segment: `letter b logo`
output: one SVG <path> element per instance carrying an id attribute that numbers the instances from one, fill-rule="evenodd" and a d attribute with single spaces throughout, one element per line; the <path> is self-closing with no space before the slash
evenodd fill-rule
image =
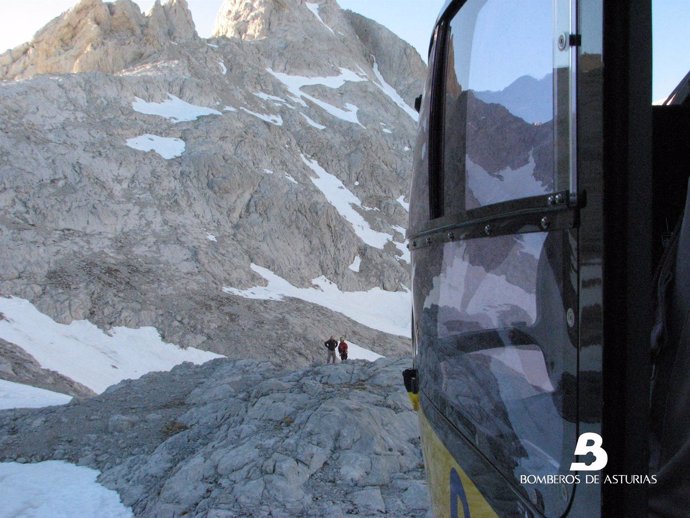
<path id="1" fill-rule="evenodd" d="M 603 469 L 606 465 L 608 460 L 608 456 L 606 452 L 602 447 L 603 441 L 600 435 L 590 432 L 579 435 L 574 454 L 576 456 L 583 456 L 591 453 L 596 459 L 589 465 L 582 462 L 573 462 L 570 467 L 570 471 L 597 471 Z"/>

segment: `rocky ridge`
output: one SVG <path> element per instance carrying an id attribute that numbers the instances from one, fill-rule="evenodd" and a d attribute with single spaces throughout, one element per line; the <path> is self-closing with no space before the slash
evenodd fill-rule
<path id="1" fill-rule="evenodd" d="M 427 516 L 428 502 L 416 419 L 400 381 L 400 371 L 408 365 L 406 360 L 353 361 L 288 372 L 268 362 L 220 359 L 198 366 L 184 364 L 167 373 L 151 373 L 138 380 L 120 383 L 98 396 L 55 407 L 0 412 L 0 461 L 34 462 L 64 460 L 101 470 L 100 483 L 118 491 L 125 505 L 131 506 L 136 516 L 158 517 L 177 516 L 226 518 L 233 517 L 314 517 Z"/>
<path id="2" fill-rule="evenodd" d="M 62 74 L 98 71 L 109 73 L 117 73 L 135 63 L 144 61 L 173 41 L 177 43 L 198 39 L 191 13 L 185 0 L 172 0 L 164 6 L 157 0 L 148 15 L 144 15 L 135 3 L 125 0 L 119 0 L 113 3 L 104 3 L 100 0 L 83 0 L 63 15 L 55 19 L 37 32 L 32 41 L 24 44 L 0 56 L 0 78 L 25 79 L 41 74 Z"/>
<path id="3" fill-rule="evenodd" d="M 320 342 L 331 333 L 342 334 L 385 355 L 408 354 L 409 340 L 373 329 L 327 308 L 296 299 L 256 300 L 223 291 L 226 286 L 240 290 L 267 284 L 251 265 L 261 266 L 298 288 L 317 290 L 312 281 L 323 276 L 344 292 L 380 289 L 404 296 L 410 280 L 404 242 L 410 157 L 416 122 L 409 104 L 422 87 L 423 62 L 407 44 L 369 20 L 341 10 L 333 0 L 309 3 L 296 0 L 226 1 L 219 14 L 216 37 L 206 41 L 196 36 L 185 0 L 157 4 L 146 16 L 129 0 L 106 4 L 96 0 L 85 0 L 38 32 L 34 41 L 0 56 L 0 244 L 0 295 L 24 297 L 61 323 L 85 318 L 106 329 L 116 325 L 157 327 L 166 341 L 238 357 L 268 358 L 294 365 L 307 365 L 321 354 Z M 324 191 L 324 181 L 337 185 L 355 215 L 348 221 L 337 204 L 340 197 Z M 151 142 L 162 142 L 176 149 L 171 156 Z M 170 107 L 197 112 L 188 116 L 167 112 Z M 143 141 L 151 151 L 135 148 Z"/>

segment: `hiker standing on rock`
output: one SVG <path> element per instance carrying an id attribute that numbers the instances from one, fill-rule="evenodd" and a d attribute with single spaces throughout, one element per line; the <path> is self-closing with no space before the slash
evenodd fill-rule
<path id="1" fill-rule="evenodd" d="M 332 335 L 324 344 L 328 351 L 327 363 L 336 363 L 335 351 L 338 345 L 337 341 L 335 339 Z"/>
<path id="2" fill-rule="evenodd" d="M 340 342 L 338 346 L 338 350 L 341 360 L 342 361 L 343 361 L 347 360 L 348 356 L 348 346 L 346 342 L 345 341 L 344 337 L 340 337 Z"/>

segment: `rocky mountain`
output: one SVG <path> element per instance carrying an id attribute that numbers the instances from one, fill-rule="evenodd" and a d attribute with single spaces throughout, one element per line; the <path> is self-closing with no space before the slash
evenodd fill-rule
<path id="1" fill-rule="evenodd" d="M 262 358 L 300 367 L 321 358 L 323 340 L 331 334 L 343 335 L 384 355 L 409 354 L 409 264 L 404 239 L 409 174 L 417 114 L 409 107 L 421 88 L 426 65 L 411 47 L 378 24 L 340 8 L 334 0 L 226 0 L 220 8 L 214 39 L 198 38 L 185 0 L 171 0 L 143 15 L 131 0 L 84 0 L 37 33 L 34 40 L 0 56 L 0 277 L 0 295 L 24 297 L 60 323 L 84 318 L 107 330 L 115 326 L 155 326 L 167 342 L 204 349 L 239 358 Z M 380 311 L 388 321 L 380 326 L 361 315 Z"/>
<path id="2" fill-rule="evenodd" d="M 216 518 L 245 517 L 358 517 L 384 516 L 427 517 L 429 506 L 416 418 L 400 382 L 400 372 L 410 361 L 382 359 L 374 363 L 355 361 L 288 372 L 267 361 L 217 359 L 200 366 L 184 364 L 167 373 L 151 373 L 140 379 L 115 385 L 101 395 L 61 406 L 32 410 L 15 410 L 0 412 L 0 460 L 37 463 L 48 460 L 63 460 L 101 470 L 100 483 L 118 492 L 125 506 L 131 507 L 134 515 L 150 517 L 181 516 Z"/>

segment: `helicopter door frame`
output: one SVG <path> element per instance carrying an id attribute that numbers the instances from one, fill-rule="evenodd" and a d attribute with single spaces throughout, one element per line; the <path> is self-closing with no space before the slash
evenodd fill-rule
<path id="1" fill-rule="evenodd" d="M 651 98 L 652 70 L 652 13 L 650 0 L 620 2 L 604 1 L 604 23 L 603 42 L 604 54 L 604 124 L 603 247 L 603 337 L 603 435 L 609 459 L 605 474 L 647 474 L 649 469 L 648 452 L 649 445 L 650 333 L 653 320 L 652 299 L 653 256 L 652 167 L 652 107 Z M 647 500 L 644 489 L 634 485 L 608 485 L 603 492 L 602 512 L 604 516 L 646 516 Z"/>

